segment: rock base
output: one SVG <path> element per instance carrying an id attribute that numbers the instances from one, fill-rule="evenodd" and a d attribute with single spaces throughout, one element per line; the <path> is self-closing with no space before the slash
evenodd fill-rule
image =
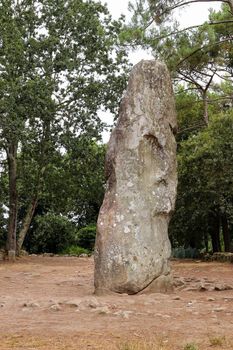
<path id="1" fill-rule="evenodd" d="M 148 286 L 143 290 L 138 294 L 162 293 L 172 293 L 174 290 L 173 279 L 171 275 L 170 274 L 168 275 L 164 275 L 160 276 L 157 278 Z"/>

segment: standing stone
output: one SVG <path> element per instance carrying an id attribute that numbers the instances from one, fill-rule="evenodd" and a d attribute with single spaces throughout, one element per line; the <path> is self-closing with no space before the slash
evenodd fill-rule
<path id="1" fill-rule="evenodd" d="M 95 292 L 101 294 L 109 291 L 123 293 L 133 294 L 141 291 L 162 292 L 168 291 L 172 286 L 168 261 L 171 251 L 170 242 L 168 236 L 168 226 L 171 214 L 174 209 L 177 183 L 176 156 L 176 144 L 174 134 L 176 127 L 176 121 L 175 106 L 170 76 L 164 63 L 154 61 L 141 61 L 132 69 L 126 93 L 121 103 L 118 122 L 111 135 L 106 158 L 106 165 L 107 187 L 103 203 L 98 217 L 95 253 Z"/>

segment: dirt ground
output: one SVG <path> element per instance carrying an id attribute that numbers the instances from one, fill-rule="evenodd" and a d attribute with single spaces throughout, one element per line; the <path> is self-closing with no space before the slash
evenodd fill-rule
<path id="1" fill-rule="evenodd" d="M 140 295 L 115 295 L 99 297 L 93 295 L 93 259 L 89 258 L 28 256 L 21 258 L 15 263 L 0 262 L 0 350 L 72 350 L 85 349 L 128 350 L 180 350 L 233 349 L 233 289 L 233 264 L 178 261 L 172 262 L 173 273 L 176 286 L 174 293 L 167 295 L 160 294 Z"/>

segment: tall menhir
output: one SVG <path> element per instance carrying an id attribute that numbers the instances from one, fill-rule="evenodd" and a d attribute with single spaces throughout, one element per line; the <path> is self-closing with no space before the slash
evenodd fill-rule
<path id="1" fill-rule="evenodd" d="M 176 153 L 176 143 L 174 135 L 176 128 L 176 120 L 175 105 L 170 76 L 164 63 L 152 61 L 141 61 L 132 69 L 126 93 L 121 103 L 118 122 L 110 137 L 106 159 L 107 188 L 98 219 L 95 252 L 95 273 L 94 280 L 96 293 L 115 292 L 133 294 L 143 291 L 156 292 L 165 292 L 171 289 L 172 285 L 169 264 L 171 249 L 168 233 L 168 226 L 171 214 L 174 209 L 177 184 Z"/>

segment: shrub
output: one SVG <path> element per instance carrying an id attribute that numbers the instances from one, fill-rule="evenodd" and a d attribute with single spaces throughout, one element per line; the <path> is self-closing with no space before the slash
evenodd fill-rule
<path id="1" fill-rule="evenodd" d="M 95 224 L 91 224 L 87 226 L 82 228 L 77 232 L 76 241 L 77 245 L 81 247 L 89 250 L 93 250 L 94 248 L 96 232 L 96 226 Z"/>
<path id="2" fill-rule="evenodd" d="M 198 350 L 198 346 L 196 344 L 192 343 L 187 343 L 184 348 L 184 350 Z"/>
<path id="3" fill-rule="evenodd" d="M 65 254 L 69 255 L 80 256 L 81 254 L 85 254 L 89 255 L 90 253 L 90 251 L 84 248 L 77 246 L 73 245 L 68 247 L 60 254 Z"/>
<path id="4" fill-rule="evenodd" d="M 185 252 L 184 247 L 176 247 L 178 248 L 173 248 L 172 251 L 172 257 L 179 259 L 184 259 L 185 257 Z"/>
<path id="5" fill-rule="evenodd" d="M 184 248 L 182 245 L 181 247 L 173 248 L 172 251 L 172 257 L 180 259 L 195 259 L 200 257 L 200 255 L 199 251 L 195 248 L 190 247 Z"/>
<path id="6" fill-rule="evenodd" d="M 226 341 L 225 336 L 221 336 L 219 337 L 209 337 L 209 339 L 211 346 L 223 346 L 223 345 L 225 342 Z"/>

